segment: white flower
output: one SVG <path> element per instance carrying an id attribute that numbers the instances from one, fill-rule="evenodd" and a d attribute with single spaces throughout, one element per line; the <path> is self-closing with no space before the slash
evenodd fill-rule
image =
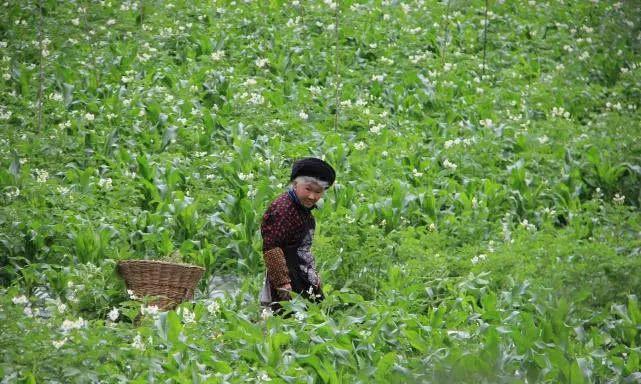
<path id="1" fill-rule="evenodd" d="M 249 102 L 252 104 L 256 105 L 260 105 L 264 103 L 264 101 L 265 101 L 263 96 L 257 93 L 251 93 L 250 95 Z"/>
<path id="2" fill-rule="evenodd" d="M 183 319 L 186 324 L 195 322 L 195 315 L 193 312 L 187 311 L 183 314 Z"/>
<path id="3" fill-rule="evenodd" d="M 428 230 L 431 232 L 436 232 L 437 230 L 437 228 L 435 224 L 434 223 L 430 223 L 428 227 Z"/>
<path id="4" fill-rule="evenodd" d="M 26 296 L 22 295 L 12 298 L 13 305 L 14 304 L 16 305 L 21 304 L 25 304 L 29 303 L 29 301 Z"/>
<path id="5" fill-rule="evenodd" d="M 142 305 L 144 306 L 141 306 L 141 314 L 144 315 L 150 315 L 154 316 L 154 315 L 158 314 L 159 309 L 157 305 L 146 306 Z"/>
<path id="6" fill-rule="evenodd" d="M 211 56 L 212 61 L 218 61 L 222 60 L 225 56 L 225 52 L 222 50 L 217 50 L 212 53 Z"/>
<path id="7" fill-rule="evenodd" d="M 245 174 L 241 172 L 241 173 L 238 174 L 238 176 L 241 181 L 249 181 L 253 180 L 254 176 L 252 173 Z"/>
<path id="8" fill-rule="evenodd" d="M 300 111 L 299 116 L 302 120 L 307 120 L 309 116 L 308 115 L 306 112 L 302 111 Z"/>
<path id="9" fill-rule="evenodd" d="M 623 204 L 625 200 L 625 196 L 618 193 L 613 197 L 613 202 L 618 205 L 622 205 Z"/>
<path id="10" fill-rule="evenodd" d="M 263 68 L 269 64 L 269 59 L 265 58 L 259 58 L 255 60 L 255 65 L 260 68 Z"/>
<path id="11" fill-rule="evenodd" d="M 34 171 L 36 174 L 36 181 L 39 183 L 45 183 L 47 180 L 49 176 L 48 171 L 36 168 Z"/>
<path id="12" fill-rule="evenodd" d="M 485 261 L 487 258 L 488 257 L 484 254 L 479 254 L 478 256 L 474 256 L 471 260 L 472 264 L 476 264 L 480 262 Z"/>
<path id="13" fill-rule="evenodd" d="M 8 187 L 8 189 L 6 193 L 7 198 L 10 200 L 11 200 L 19 196 L 20 194 L 20 190 L 16 187 Z"/>
<path id="14" fill-rule="evenodd" d="M 117 308 L 113 308 L 108 314 L 108 318 L 112 321 L 114 322 L 118 319 L 119 315 L 119 311 Z"/>
<path id="15" fill-rule="evenodd" d="M 451 162 L 447 159 L 446 158 L 443 162 L 443 166 L 448 169 L 453 171 L 457 169 L 457 164 Z"/>
<path id="16" fill-rule="evenodd" d="M 354 148 L 358 150 L 362 150 L 366 148 L 367 146 L 367 144 L 362 141 L 360 141 L 354 144 Z"/>
<path id="17" fill-rule="evenodd" d="M 380 135 L 381 132 L 384 127 L 384 125 L 382 124 L 375 124 L 377 125 L 372 125 L 369 130 L 372 133 L 376 135 Z M 374 121 L 370 121 L 370 124 L 374 123 L 372 122 Z"/>
<path id="18" fill-rule="evenodd" d="M 52 341 L 53 346 L 57 349 L 61 348 L 68 340 L 66 336 L 65 338 L 61 339 L 62 340 L 56 341 L 57 340 Z"/>
<path id="19" fill-rule="evenodd" d="M 415 167 L 412 171 L 412 175 L 415 177 L 420 177 L 424 174 L 422 172 L 418 172 Z"/>
<path id="20" fill-rule="evenodd" d="M 331 0 L 324 0 L 325 5 L 327 5 L 331 10 L 335 10 L 337 7 L 337 3 Z"/>
<path id="21" fill-rule="evenodd" d="M 11 118 L 12 112 L 13 111 L 5 111 L 4 108 L 0 107 L 0 120 L 8 120 Z"/>
<path id="22" fill-rule="evenodd" d="M 180 313 L 182 316 L 183 320 L 186 324 L 195 322 L 195 313 L 192 312 L 185 308 L 181 308 Z"/>
<path id="23" fill-rule="evenodd" d="M 116 24 L 116 20 L 114 19 L 110 19 L 105 23 L 109 26 L 113 26 L 112 25 Z"/>
<path id="24" fill-rule="evenodd" d="M 84 115 L 84 118 L 88 121 L 93 121 L 95 120 L 95 116 L 92 113 L 88 112 Z"/>
<path id="25" fill-rule="evenodd" d="M 79 18 L 74 18 L 76 19 L 72 19 L 71 22 L 74 26 L 78 26 L 80 23 L 80 22 Z"/>
<path id="26" fill-rule="evenodd" d="M 556 215 L 556 211 L 555 210 L 548 207 L 545 207 L 542 211 L 543 214 L 548 216 L 552 216 Z"/>
<path id="27" fill-rule="evenodd" d="M 139 334 L 135 336 L 133 341 L 132 346 L 134 348 L 142 351 L 145 350 L 145 346 L 143 342 L 142 341 L 142 336 Z"/>
<path id="28" fill-rule="evenodd" d="M 551 114 L 554 117 L 561 117 L 567 119 L 571 118 L 570 117 L 570 113 L 567 111 L 565 111 L 563 107 L 553 107 Z"/>
<path id="29" fill-rule="evenodd" d="M 341 107 L 344 107 L 349 108 L 353 105 L 352 104 L 351 100 L 344 100 L 340 102 Z"/>
<path id="30" fill-rule="evenodd" d="M 49 95 L 49 99 L 55 101 L 62 101 L 63 99 L 63 98 L 62 94 L 58 93 L 59 92 L 54 92 Z"/>
<path id="31" fill-rule="evenodd" d="M 273 311 L 268 307 L 264 307 L 261 313 L 261 319 L 264 320 L 265 320 L 270 317 L 273 316 Z"/>
<path id="32" fill-rule="evenodd" d="M 257 83 L 256 79 L 252 78 L 249 78 L 242 84 L 247 87 L 256 85 Z"/>
<path id="33" fill-rule="evenodd" d="M 74 292 L 69 292 L 67 295 L 67 300 L 72 303 L 78 303 L 79 300 L 76 296 Z"/>
<path id="34" fill-rule="evenodd" d="M 86 322 L 81 316 L 78 320 L 74 321 L 66 319 L 63 322 L 61 326 L 61 330 L 65 333 L 66 333 L 74 329 L 80 329 L 84 327 L 86 327 Z"/>
<path id="35" fill-rule="evenodd" d="M 374 81 L 381 83 L 385 80 L 385 76 L 384 74 L 382 75 L 372 75 L 371 80 Z"/>
<path id="36" fill-rule="evenodd" d="M 215 301 L 214 301 L 207 306 L 207 309 L 210 314 L 214 314 L 220 311 L 220 306 L 219 302 Z"/>
<path id="37" fill-rule="evenodd" d="M 490 119 L 483 119 L 479 121 L 479 124 L 484 127 L 488 128 L 492 128 L 493 126 L 493 121 Z"/>
<path id="38" fill-rule="evenodd" d="M 304 321 L 306 317 L 304 313 L 302 312 L 296 312 L 294 316 L 297 321 Z"/>
<path id="39" fill-rule="evenodd" d="M 322 88 L 318 86 L 313 85 L 309 87 L 309 91 L 314 95 L 320 95 L 322 92 Z"/>
<path id="40" fill-rule="evenodd" d="M 534 224 L 528 223 L 530 222 L 526 219 L 525 219 L 519 224 L 528 231 L 532 232 L 536 231 L 536 227 Z"/>
<path id="41" fill-rule="evenodd" d="M 112 187 L 112 179 L 110 178 L 100 178 L 100 180 L 98 182 L 98 186 L 105 189 L 110 190 Z"/>
<path id="42" fill-rule="evenodd" d="M 132 300 L 136 300 L 137 298 L 137 297 L 132 290 L 128 289 L 127 290 L 127 294 L 128 294 L 130 299 Z"/>
<path id="43" fill-rule="evenodd" d="M 60 314 L 64 313 L 66 311 L 67 307 L 67 305 L 63 303 L 59 303 L 57 306 L 57 309 Z"/>

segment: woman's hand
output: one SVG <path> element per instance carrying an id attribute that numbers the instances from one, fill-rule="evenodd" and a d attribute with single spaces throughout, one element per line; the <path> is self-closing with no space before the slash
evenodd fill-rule
<path id="1" fill-rule="evenodd" d="M 292 286 L 288 283 L 281 286 L 276 289 L 277 293 L 277 297 L 278 301 L 287 301 L 291 300 L 291 296 L 290 291 L 292 290 Z"/>

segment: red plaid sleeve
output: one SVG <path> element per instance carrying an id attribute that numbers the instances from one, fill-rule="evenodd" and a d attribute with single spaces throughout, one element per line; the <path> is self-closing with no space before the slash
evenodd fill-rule
<path id="1" fill-rule="evenodd" d="M 286 242 L 286 237 L 289 232 L 286 225 L 289 221 L 279 208 L 280 206 L 276 205 L 269 208 L 263 217 L 263 221 L 261 225 L 261 233 L 263 240 L 263 255 L 267 271 L 268 278 L 272 287 L 277 288 L 285 284 L 290 283 L 290 279 L 283 249 Z"/>

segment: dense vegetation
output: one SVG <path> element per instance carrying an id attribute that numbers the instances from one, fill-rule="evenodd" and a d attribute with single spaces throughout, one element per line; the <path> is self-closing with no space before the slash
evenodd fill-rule
<path id="1" fill-rule="evenodd" d="M 2 382 L 323 382 L 327 383 L 414 382 L 526 383 L 641 382 L 641 311 L 637 295 L 641 292 L 641 112 L 641 6 L 635 1 L 535 0 L 363 1 L 87 1 L 28 0 L 0 3 L 0 363 Z M 314 246 L 328 298 L 320 306 L 296 299 L 287 306 L 295 315 L 289 318 L 262 316 L 257 297 L 263 275 L 259 223 L 266 205 L 285 188 L 292 160 L 311 155 L 325 158 L 337 169 L 338 181 L 315 214 L 318 224 Z M 184 260 L 207 268 L 195 300 L 173 311 L 159 313 L 144 305 L 142 321 L 134 325 L 141 303 L 130 299 L 113 266 L 120 259 L 162 259 L 178 249 Z M 210 276 L 237 276 L 241 284 L 223 298 L 211 296 Z"/>

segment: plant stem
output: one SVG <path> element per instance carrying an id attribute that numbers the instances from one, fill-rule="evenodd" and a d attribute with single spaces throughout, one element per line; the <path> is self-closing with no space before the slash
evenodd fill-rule
<path id="1" fill-rule="evenodd" d="M 42 132 L 43 122 L 43 99 L 44 77 L 44 59 L 43 52 L 44 48 L 43 37 L 43 0 L 38 0 L 38 11 L 39 17 L 37 25 L 38 32 L 39 52 L 39 79 L 37 101 L 38 128 L 38 132 Z"/>
<path id="2" fill-rule="evenodd" d="M 340 77 L 339 68 L 340 59 L 339 54 L 340 50 L 339 27 L 339 16 L 340 4 L 338 0 L 337 0 L 336 4 L 335 21 L 335 80 L 335 109 L 334 130 L 336 132 L 338 128 L 339 120 L 340 94 L 339 96 Z"/>
<path id="3" fill-rule="evenodd" d="M 485 0 L 485 8 L 484 23 L 484 27 L 483 48 L 483 60 L 482 75 L 482 79 L 485 75 L 486 65 L 486 54 L 487 40 L 488 18 L 488 1 L 490 0 Z"/>
<path id="4" fill-rule="evenodd" d="M 446 49 L 449 31 L 449 19 L 451 0 L 447 0 L 447 5 L 445 17 L 445 24 L 443 42 L 441 49 L 441 57 L 442 65 L 446 64 L 445 63 L 445 59 Z"/>

